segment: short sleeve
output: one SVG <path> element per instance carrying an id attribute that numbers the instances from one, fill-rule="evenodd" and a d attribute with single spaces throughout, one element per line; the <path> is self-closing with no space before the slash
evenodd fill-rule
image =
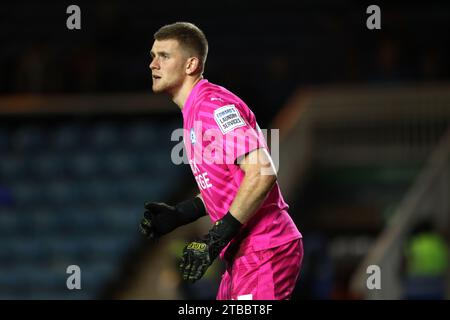
<path id="1" fill-rule="evenodd" d="M 202 103 L 202 106 L 198 110 L 197 119 L 202 128 L 203 148 L 203 159 L 206 161 L 213 161 L 217 164 L 235 165 L 247 154 L 254 150 L 261 148 L 267 148 L 263 135 L 256 122 L 255 116 L 248 107 L 240 102 L 222 100 L 220 103 L 207 101 Z"/>

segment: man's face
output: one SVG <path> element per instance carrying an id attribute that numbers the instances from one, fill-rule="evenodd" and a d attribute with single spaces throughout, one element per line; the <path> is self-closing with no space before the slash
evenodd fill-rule
<path id="1" fill-rule="evenodd" d="M 181 86 L 186 75 L 185 71 L 186 69 L 187 58 L 183 53 L 183 51 L 177 40 L 162 40 L 161 41 L 155 40 L 151 52 L 152 60 L 149 66 L 152 73 L 152 89 L 155 93 L 159 93 L 163 92 L 172 93 Z"/>

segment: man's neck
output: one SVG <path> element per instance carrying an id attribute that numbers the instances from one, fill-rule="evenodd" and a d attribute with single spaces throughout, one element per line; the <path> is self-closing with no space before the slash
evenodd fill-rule
<path id="1" fill-rule="evenodd" d="M 198 77 L 192 80 L 188 78 L 183 84 L 180 88 L 172 97 L 172 101 L 178 105 L 181 110 L 182 110 L 187 99 L 189 95 L 194 87 L 199 81 L 203 79 L 203 75 Z"/>

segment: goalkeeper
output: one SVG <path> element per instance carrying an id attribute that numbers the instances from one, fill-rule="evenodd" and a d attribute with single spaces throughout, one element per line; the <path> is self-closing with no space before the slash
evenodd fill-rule
<path id="1" fill-rule="evenodd" d="M 192 222 L 208 214 L 214 225 L 205 236 L 187 244 L 183 250 L 180 268 L 183 279 L 194 282 L 200 279 L 211 264 L 218 256 L 225 261 L 226 267 L 216 299 L 290 299 L 300 271 L 303 254 L 302 237 L 288 213 L 288 206 L 283 198 L 277 181 L 275 169 L 266 144 L 253 113 L 241 99 L 223 87 L 208 82 L 203 76 L 208 47 L 204 33 L 193 24 L 182 22 L 164 26 L 155 33 L 151 52 L 152 60 L 149 67 L 152 73 L 152 88 L 155 93 L 167 93 L 183 114 L 184 142 L 190 165 L 200 190 L 200 195 L 173 206 L 155 202 L 146 203 L 144 217 L 141 222 L 141 232 L 151 239 L 159 238 L 178 227 Z"/>

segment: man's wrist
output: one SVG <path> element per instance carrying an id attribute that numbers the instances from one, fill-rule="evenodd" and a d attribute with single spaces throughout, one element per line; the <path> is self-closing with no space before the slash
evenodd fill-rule
<path id="1" fill-rule="evenodd" d="M 229 212 L 222 218 L 223 219 L 218 220 L 210 231 L 210 235 L 221 243 L 222 246 L 224 246 L 234 238 L 239 232 L 242 226 L 242 224 Z"/>

